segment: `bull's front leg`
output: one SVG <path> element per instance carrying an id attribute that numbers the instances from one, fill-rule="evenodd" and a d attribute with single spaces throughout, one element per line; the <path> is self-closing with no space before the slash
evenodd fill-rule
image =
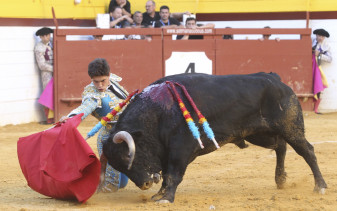
<path id="1" fill-rule="evenodd" d="M 163 175 L 163 183 L 161 188 L 157 194 L 152 197 L 152 199 L 159 203 L 173 203 L 174 201 L 176 191 L 177 187 L 180 183 L 182 180 L 182 175 L 173 174 Z"/>
<path id="2" fill-rule="evenodd" d="M 159 203 L 173 203 L 175 198 L 175 195 L 177 187 L 181 182 L 182 180 L 187 167 L 187 160 L 181 159 L 179 159 L 179 155 L 173 155 L 170 160 L 166 171 L 163 172 L 163 181 L 162 186 L 158 193 L 152 197 L 155 201 Z M 172 159 L 173 156 L 174 159 Z"/>
<path id="3" fill-rule="evenodd" d="M 168 175 L 166 179 L 167 183 L 166 187 L 163 191 L 163 195 L 161 199 L 157 200 L 158 203 L 172 203 L 174 202 L 176 190 L 178 185 L 181 183 L 182 179 L 182 175 Z"/>
<path id="4" fill-rule="evenodd" d="M 163 171 L 162 173 L 163 175 L 163 180 L 162 185 L 160 189 L 156 194 L 152 196 L 151 200 L 157 201 L 157 200 L 161 199 L 164 195 L 166 191 L 167 185 L 166 180 L 167 176 L 166 178 L 166 172 Z"/>

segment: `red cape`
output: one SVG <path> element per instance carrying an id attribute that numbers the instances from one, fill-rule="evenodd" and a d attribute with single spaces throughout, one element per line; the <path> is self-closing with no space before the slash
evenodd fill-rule
<path id="1" fill-rule="evenodd" d="M 23 173 L 30 187 L 34 190 L 44 195 L 59 199 L 76 199 L 80 202 L 84 202 L 94 194 L 99 183 L 100 169 L 100 163 L 97 157 L 76 128 L 80 124 L 83 114 L 79 114 L 66 122 L 44 131 L 25 137 L 20 138 L 17 144 L 17 150 L 19 162 Z"/>

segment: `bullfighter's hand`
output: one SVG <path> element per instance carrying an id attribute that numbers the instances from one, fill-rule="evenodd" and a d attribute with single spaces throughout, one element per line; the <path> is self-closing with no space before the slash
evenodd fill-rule
<path id="1" fill-rule="evenodd" d="M 59 122 L 61 123 L 65 123 L 69 118 L 70 117 L 64 116 L 60 118 Z"/>

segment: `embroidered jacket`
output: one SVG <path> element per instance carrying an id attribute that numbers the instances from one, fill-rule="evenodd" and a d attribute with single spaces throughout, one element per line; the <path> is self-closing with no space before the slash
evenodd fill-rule
<path id="1" fill-rule="evenodd" d="M 95 87 L 93 83 L 90 84 L 84 88 L 84 92 L 82 94 L 82 104 L 67 115 L 70 117 L 78 114 L 83 113 L 82 120 L 86 118 L 90 113 L 94 116 L 99 120 L 113 110 L 115 106 L 116 106 L 120 103 L 127 97 L 128 93 L 118 82 L 122 80 L 122 78 L 116 75 L 112 74 L 110 76 L 110 81 L 111 85 L 107 89 L 107 90 L 103 92 L 99 92 Z M 116 115 L 112 121 L 117 121 L 119 115 Z M 117 97 L 113 90 L 116 90 L 120 97 Z"/>
<path id="2" fill-rule="evenodd" d="M 38 42 L 36 45 L 34 50 L 36 59 L 38 66 L 41 71 L 53 72 L 53 51 L 50 45 L 48 44 L 43 44 L 42 42 Z"/>
<path id="3" fill-rule="evenodd" d="M 34 51 L 37 64 L 41 72 L 41 78 L 43 89 L 44 90 L 48 83 L 51 79 L 53 75 L 53 51 L 51 47 L 50 43 L 45 44 L 41 42 L 38 42 L 35 46 Z"/>
<path id="4" fill-rule="evenodd" d="M 331 62 L 332 60 L 330 45 L 328 43 L 326 39 L 324 39 L 322 43 L 318 43 L 316 39 L 314 39 L 312 43 L 313 49 L 314 50 L 319 50 L 320 52 L 319 60 L 321 60 L 327 62 Z"/>

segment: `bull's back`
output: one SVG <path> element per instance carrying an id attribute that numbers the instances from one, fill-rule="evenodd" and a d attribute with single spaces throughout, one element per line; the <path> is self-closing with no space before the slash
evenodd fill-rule
<path id="1" fill-rule="evenodd" d="M 225 129 L 233 132 L 239 128 L 265 127 L 263 125 L 268 122 L 269 126 L 282 123 L 284 119 L 296 119 L 298 115 L 301 115 L 301 108 L 296 96 L 290 87 L 281 82 L 280 78 L 277 74 L 259 73 L 246 75 L 229 75 L 221 76 L 202 74 L 183 74 L 166 77 L 157 82 L 172 81 L 177 82 L 185 86 L 198 108 L 211 124 L 214 130 L 221 130 Z M 186 98 L 182 97 L 185 104 L 188 109 L 192 114 L 194 119 L 197 119 L 193 110 Z M 177 89 L 183 97 L 183 94 L 179 88 Z M 292 117 L 287 117 L 290 113 Z"/>
<path id="2" fill-rule="evenodd" d="M 154 83 L 161 83 L 165 81 L 173 81 L 178 83 L 184 85 L 195 102 L 200 109 L 212 113 L 211 110 L 216 111 L 224 109 L 228 111 L 233 110 L 245 114 L 244 110 L 249 111 L 260 109 L 263 103 L 268 102 L 280 102 L 284 98 L 289 98 L 289 96 L 294 94 L 290 88 L 281 82 L 280 77 L 274 73 L 269 74 L 267 73 L 255 73 L 257 74 L 241 75 L 227 75 L 221 76 L 202 74 L 184 74 L 169 76 L 161 79 Z"/>
<path id="3" fill-rule="evenodd" d="M 212 91 L 217 88 L 220 92 L 224 91 L 224 92 L 234 89 L 239 92 L 241 91 L 245 92 L 250 90 L 259 92 L 267 86 L 273 85 L 276 86 L 284 87 L 284 85 L 281 81 L 281 78 L 275 73 L 259 73 L 243 75 L 211 75 L 198 73 L 188 74 L 181 74 L 169 76 L 163 78 L 153 83 L 156 84 L 161 83 L 166 81 L 170 81 L 177 82 L 183 85 L 187 88 L 190 88 L 193 93 L 193 89 L 200 91 L 207 88 L 211 88 L 212 89 L 207 91 Z M 220 93 L 225 94 L 227 93 Z M 225 88 L 228 87 L 228 89 Z"/>

